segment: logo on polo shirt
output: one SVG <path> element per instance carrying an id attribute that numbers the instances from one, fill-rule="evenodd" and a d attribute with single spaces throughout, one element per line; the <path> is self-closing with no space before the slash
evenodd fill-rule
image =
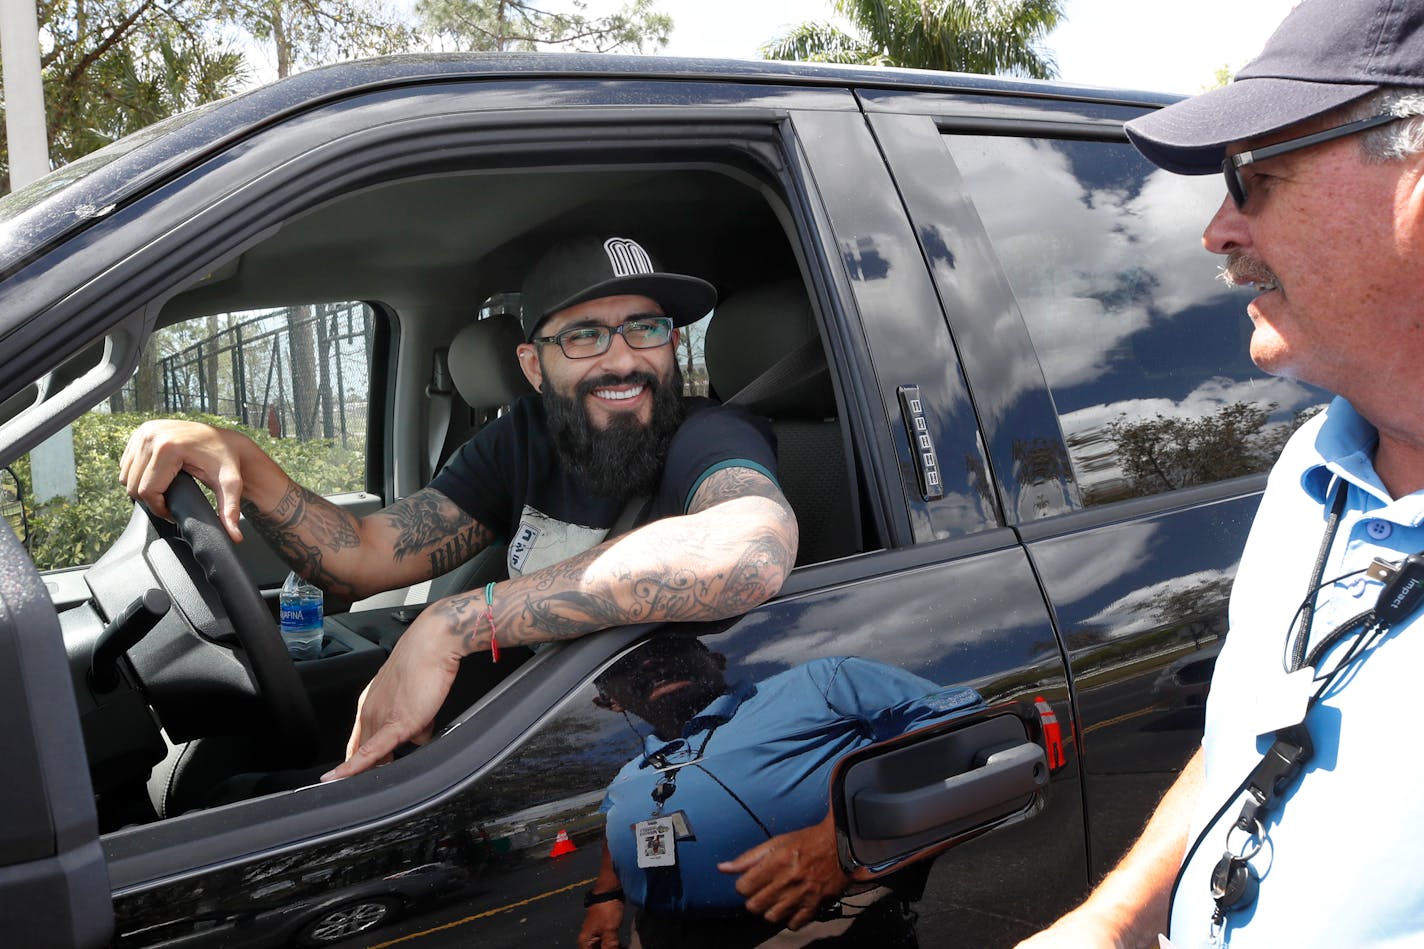
<path id="1" fill-rule="evenodd" d="M 604 248 L 615 276 L 622 277 L 640 274 L 650 274 L 655 272 L 650 256 L 637 242 L 626 238 L 614 237 L 604 241 Z"/>

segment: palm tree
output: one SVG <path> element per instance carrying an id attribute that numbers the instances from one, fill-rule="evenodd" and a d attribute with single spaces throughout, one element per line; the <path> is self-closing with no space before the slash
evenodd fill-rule
<path id="1" fill-rule="evenodd" d="M 851 35 L 827 23 L 805 23 L 760 48 L 766 59 L 851 63 L 1044 78 L 1053 78 L 1058 70 L 1050 53 L 1036 46 L 1062 19 L 1062 0 L 833 0 L 835 10 L 851 22 L 857 33 Z"/>

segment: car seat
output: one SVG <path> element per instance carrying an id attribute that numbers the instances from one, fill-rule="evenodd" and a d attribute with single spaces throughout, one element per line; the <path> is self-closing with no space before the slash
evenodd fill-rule
<path id="1" fill-rule="evenodd" d="M 511 313 L 499 313 L 468 324 L 452 339 L 447 358 L 450 378 L 460 397 L 469 408 L 477 412 L 485 412 L 506 406 L 533 390 L 519 367 L 515 351 L 524 338 L 518 319 Z M 473 558 L 444 575 L 410 587 L 373 596 L 352 604 L 351 613 L 356 615 L 344 625 L 361 626 L 363 636 L 371 632 L 358 620 L 361 614 L 371 610 L 418 606 L 505 576 L 504 560 L 506 551 L 504 544 L 492 544 Z M 389 635 L 383 635 L 382 643 L 388 650 L 395 644 Z"/>
<path id="2" fill-rule="evenodd" d="M 797 566 L 850 555 L 861 550 L 858 511 L 850 484 L 834 388 L 815 316 L 801 281 L 789 280 L 732 293 L 717 307 L 707 329 L 704 352 L 712 391 L 725 402 L 732 402 L 769 419 L 776 435 L 781 488 L 797 515 L 800 538 Z"/>

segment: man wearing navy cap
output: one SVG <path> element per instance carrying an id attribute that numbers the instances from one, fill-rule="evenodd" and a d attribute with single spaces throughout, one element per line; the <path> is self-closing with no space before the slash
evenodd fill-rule
<path id="1" fill-rule="evenodd" d="M 794 564 L 799 539 L 795 517 L 777 484 L 775 446 L 769 426 L 742 410 L 682 396 L 676 357 L 677 328 L 703 317 L 716 303 L 715 289 L 699 278 L 664 272 L 639 242 L 619 235 L 575 239 L 550 249 L 528 274 L 521 299 L 524 340 L 516 349 L 520 366 L 534 390 L 460 448 L 428 487 L 364 518 L 355 517 L 295 483 L 248 438 L 236 432 L 181 421 L 149 422 L 135 431 L 120 463 L 128 493 L 166 514 L 162 493 L 183 468 L 215 490 L 221 520 L 238 540 L 238 508 L 295 570 L 325 589 L 351 599 L 420 582 L 464 562 L 499 538 L 507 541 L 510 579 L 438 600 L 412 623 L 364 694 L 345 762 L 324 777 L 345 777 L 381 763 L 403 742 L 425 740 L 463 657 L 480 651 L 570 638 L 627 623 L 718 619 L 743 613 L 776 593 Z M 645 527 L 608 539 L 624 508 L 645 496 Z"/>
<path id="2" fill-rule="evenodd" d="M 1251 356 L 1264 370 L 1326 387 L 1340 396 L 1292 437 L 1272 473 L 1242 558 L 1231 600 L 1230 630 L 1213 678 L 1202 748 L 1164 799 L 1139 842 L 1083 905 L 1023 947 L 1102 946 L 1362 947 L 1424 945 L 1424 815 L 1416 791 L 1424 782 L 1424 755 L 1418 750 L 1414 683 L 1424 663 L 1424 562 L 1408 559 L 1424 550 L 1424 117 L 1424 4 L 1411 0 L 1303 0 L 1233 83 L 1128 123 L 1129 138 L 1152 162 L 1180 174 L 1225 174 L 1228 196 L 1205 229 L 1204 246 L 1225 256 L 1224 280 L 1253 288 Z"/>

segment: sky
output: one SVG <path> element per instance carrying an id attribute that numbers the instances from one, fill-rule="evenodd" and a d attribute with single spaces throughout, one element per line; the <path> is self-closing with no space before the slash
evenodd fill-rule
<path id="1" fill-rule="evenodd" d="M 1276 26 L 1299 0 L 1063 0 L 1064 22 L 1044 43 L 1059 65 L 1059 79 L 1078 84 L 1188 94 L 1199 92 L 1214 84 L 1216 72 L 1224 66 L 1233 73 L 1255 56 Z M 833 0 L 654 0 L 654 9 L 673 16 L 674 30 L 662 54 L 760 60 L 759 46 L 802 22 L 835 20 Z M 269 52 L 260 46 L 252 50 L 253 84 L 272 80 L 276 71 Z M 589 15 L 605 14 L 625 6 L 629 0 L 582 0 Z M 552 9 L 568 9 L 567 0 L 558 0 L 544 5 Z M 398 8 L 409 9 L 415 0 L 393 0 Z"/>
<path id="2" fill-rule="evenodd" d="M 1081 84 L 1118 86 L 1164 92 L 1195 93 L 1212 84 L 1217 70 L 1226 65 L 1233 73 L 1252 58 L 1297 0 L 1064 0 L 1065 21 L 1045 42 L 1059 64 L 1059 79 Z M 799 22 L 831 19 L 832 0 L 655 0 L 655 8 L 674 17 L 674 31 L 664 52 L 671 55 L 758 58 L 757 47 Z M 604 8 L 604 0 L 589 0 L 590 12 Z"/>

